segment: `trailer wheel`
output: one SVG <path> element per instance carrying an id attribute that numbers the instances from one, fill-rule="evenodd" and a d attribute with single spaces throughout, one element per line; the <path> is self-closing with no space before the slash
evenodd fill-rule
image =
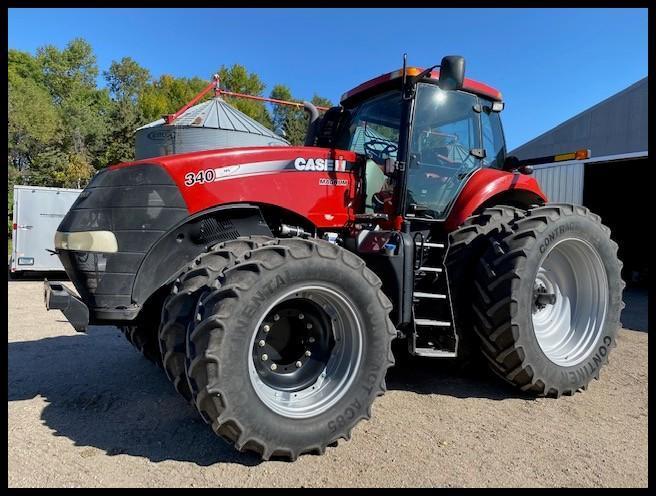
<path id="1" fill-rule="evenodd" d="M 535 394 L 556 397 L 586 388 L 592 378 L 598 379 L 600 370 L 607 361 L 610 350 L 614 345 L 619 323 L 624 285 L 620 273 L 622 264 L 617 257 L 617 244 L 610 238 L 610 230 L 602 224 L 599 217 L 583 207 L 566 204 L 549 204 L 528 211 L 526 217 L 513 223 L 511 232 L 499 237 L 482 257 L 477 270 L 474 312 L 475 329 L 481 340 L 482 350 L 494 372 L 521 389 Z"/>
<path id="2" fill-rule="evenodd" d="M 456 230 L 449 234 L 449 245 L 445 260 L 450 292 L 454 307 L 456 330 L 458 337 L 458 356 L 454 363 L 455 368 L 460 369 L 468 368 L 480 363 L 480 358 L 478 340 L 472 329 L 473 325 L 471 308 L 471 304 L 475 288 L 473 282 L 476 263 L 490 245 L 491 237 L 508 229 L 511 223 L 525 216 L 525 211 L 515 207 L 504 205 L 499 205 L 494 207 L 484 209 L 481 213 L 471 216 Z"/>
<path id="3" fill-rule="evenodd" d="M 360 420 L 370 418 L 373 400 L 385 391 L 385 373 L 394 362 L 390 343 L 397 334 L 388 316 L 392 306 L 381 290 L 381 282 L 357 256 L 337 246 L 320 240 L 280 239 L 246 254 L 244 260 L 222 272 L 219 285 L 206 287 L 198 302 L 195 325 L 189 328 L 187 345 L 189 382 L 199 411 L 215 432 L 241 451 L 253 451 L 263 458 L 280 457 L 293 460 L 305 452 L 323 453 L 326 447 L 341 438 L 349 439 L 353 428 Z"/>
<path id="4" fill-rule="evenodd" d="M 223 242 L 212 247 L 209 252 L 202 254 L 194 260 L 173 284 L 171 293 L 164 302 L 162 314 L 162 322 L 159 332 L 159 348 L 164 370 L 177 391 L 190 402 L 192 398 L 186 375 L 186 339 L 187 325 L 193 321 L 195 308 L 201 291 L 205 288 L 217 282 L 216 279 L 226 267 L 232 265 L 243 254 L 260 246 L 272 239 L 259 236 L 253 236 L 248 238 Z"/>

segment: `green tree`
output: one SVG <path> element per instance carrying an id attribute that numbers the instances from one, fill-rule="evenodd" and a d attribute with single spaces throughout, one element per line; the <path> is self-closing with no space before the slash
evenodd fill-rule
<path id="1" fill-rule="evenodd" d="M 105 163 L 110 164 L 134 159 L 134 141 L 133 136 L 135 129 L 147 122 L 141 111 L 138 101 L 149 83 L 151 73 L 129 57 L 123 57 L 119 62 L 113 61 L 108 71 L 102 72 L 108 87 L 111 100 L 111 109 L 109 113 L 109 135 L 103 158 Z"/>
<path id="2" fill-rule="evenodd" d="M 296 107 L 278 104 L 273 104 L 272 117 L 273 130 L 277 133 L 283 136 L 293 145 L 303 145 L 307 129 L 307 118 L 302 107 Z M 290 90 L 286 85 L 279 84 L 273 87 L 270 98 L 288 101 L 294 101 Z"/>
<path id="3" fill-rule="evenodd" d="M 311 101 L 315 106 L 320 106 L 329 108 L 335 105 L 330 100 L 315 93 L 312 98 Z"/>
<path id="4" fill-rule="evenodd" d="M 220 87 L 229 91 L 256 96 L 262 96 L 266 86 L 255 73 L 249 73 L 243 65 L 235 64 L 231 67 L 221 66 L 218 72 L 220 79 Z M 272 120 L 264 102 L 240 98 L 226 96 L 225 99 L 228 103 L 258 122 L 269 128 L 273 126 Z"/>
<path id="5" fill-rule="evenodd" d="M 192 78 L 176 78 L 170 75 L 163 75 L 151 84 L 145 86 L 138 98 L 138 104 L 139 110 L 147 122 L 159 119 L 168 114 L 174 113 L 187 103 L 209 83 L 209 82 L 196 77 Z M 205 97 L 210 98 L 211 94 Z"/>

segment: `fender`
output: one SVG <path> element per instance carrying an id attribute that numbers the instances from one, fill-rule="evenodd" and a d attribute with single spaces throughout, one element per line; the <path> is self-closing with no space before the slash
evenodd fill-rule
<path id="1" fill-rule="evenodd" d="M 318 228 L 342 228 L 354 220 L 357 194 L 357 183 L 355 171 L 358 159 L 355 152 L 314 147 L 249 147 L 205 151 L 158 157 L 136 162 L 115 165 L 114 168 L 121 168 L 142 162 L 157 163 L 164 167 L 180 190 L 190 214 L 194 214 L 218 205 L 236 203 L 269 204 L 278 206 L 306 218 Z"/>
<path id="2" fill-rule="evenodd" d="M 451 232 L 459 226 L 481 206 L 493 197 L 507 193 L 517 194 L 530 199 L 529 203 L 546 202 L 547 198 L 535 178 L 522 174 L 487 168 L 476 171 L 469 179 L 461 191 L 445 223 L 446 232 Z"/>
<path id="3" fill-rule="evenodd" d="M 171 282 L 195 257 L 207 251 L 210 246 L 220 242 L 246 235 L 260 235 L 273 236 L 264 219 L 258 206 L 246 204 L 234 204 L 216 207 L 186 218 L 171 229 L 156 242 L 147 253 L 137 271 L 132 289 L 132 302 L 140 307 L 160 288 Z"/>

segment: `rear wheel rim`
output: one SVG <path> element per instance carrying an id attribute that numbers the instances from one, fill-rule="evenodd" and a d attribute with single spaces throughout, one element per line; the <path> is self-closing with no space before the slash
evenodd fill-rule
<path id="1" fill-rule="evenodd" d="M 608 306 L 609 295 L 608 282 L 604 265 L 595 248 L 585 240 L 569 238 L 560 241 L 551 246 L 543 258 L 535 278 L 533 295 L 532 316 L 533 327 L 538 344 L 549 360 L 558 365 L 566 367 L 577 365 L 586 359 L 594 348 L 603 330 Z"/>
<path id="2" fill-rule="evenodd" d="M 259 399 L 272 410 L 286 418 L 305 418 L 317 415 L 329 409 L 343 397 L 355 378 L 363 354 L 363 330 L 358 314 L 351 302 L 331 288 L 319 285 L 306 285 L 285 293 L 274 301 L 263 314 L 254 330 L 250 345 L 249 375 L 251 383 Z"/>

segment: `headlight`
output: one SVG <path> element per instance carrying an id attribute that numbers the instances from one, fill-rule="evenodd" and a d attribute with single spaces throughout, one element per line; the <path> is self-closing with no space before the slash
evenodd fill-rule
<path id="1" fill-rule="evenodd" d="M 116 238 L 113 232 L 107 231 L 62 232 L 56 231 L 54 243 L 56 249 L 79 251 L 93 252 L 114 253 L 118 251 L 118 246 Z"/>

